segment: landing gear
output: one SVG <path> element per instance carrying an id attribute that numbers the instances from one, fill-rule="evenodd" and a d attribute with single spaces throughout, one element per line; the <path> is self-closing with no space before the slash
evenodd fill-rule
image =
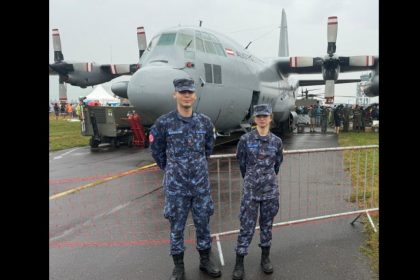
<path id="1" fill-rule="evenodd" d="M 100 143 L 101 142 L 93 137 L 95 136 L 92 136 L 89 141 L 89 144 L 91 148 L 97 148 Z"/>

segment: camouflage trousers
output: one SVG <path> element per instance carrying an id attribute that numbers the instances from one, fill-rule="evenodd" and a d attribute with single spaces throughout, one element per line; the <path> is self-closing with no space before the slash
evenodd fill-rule
<path id="1" fill-rule="evenodd" d="M 235 249 L 236 253 L 240 255 L 247 255 L 248 247 L 250 245 L 255 229 L 258 213 L 258 208 L 260 208 L 260 215 L 259 219 L 260 231 L 260 247 L 267 247 L 271 246 L 273 220 L 279 209 L 279 199 L 277 198 L 268 200 L 258 201 L 244 197 L 241 202 L 240 213 L 239 217 L 240 221 L 240 232 L 238 236 L 237 245 Z"/>
<path id="2" fill-rule="evenodd" d="M 164 217 L 168 219 L 171 225 L 170 240 L 171 247 L 170 252 L 171 255 L 175 255 L 184 252 L 185 248 L 184 243 L 184 230 L 189 211 L 191 210 L 194 223 L 196 230 L 196 246 L 197 250 L 203 250 L 211 248 L 211 239 L 209 225 L 210 216 L 214 213 L 214 204 L 210 194 L 206 195 L 189 196 L 173 195 L 166 195 L 165 200 L 164 213 Z"/>

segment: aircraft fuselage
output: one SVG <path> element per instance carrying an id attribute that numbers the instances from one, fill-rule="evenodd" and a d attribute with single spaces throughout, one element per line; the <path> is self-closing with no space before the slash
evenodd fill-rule
<path id="1" fill-rule="evenodd" d="M 173 80 L 178 78 L 189 77 L 193 78 L 196 84 L 197 99 L 194 106 L 194 110 L 209 116 L 219 131 L 226 132 L 239 128 L 241 124 L 248 122 L 251 115 L 252 105 L 263 103 L 269 103 L 273 106 L 274 119 L 276 123 L 286 121 L 295 105 L 294 92 L 296 87 L 289 84 L 287 79 L 275 71 L 265 71 L 265 75 L 272 75 L 274 82 L 262 82 L 259 77 L 259 73 L 268 67 L 264 61 L 254 56 L 237 43 L 223 35 L 200 27 L 177 27 L 158 33 L 150 42 L 148 47 L 139 62 L 140 68 L 130 79 L 127 89 L 127 96 L 132 104 L 140 114 L 144 125 L 149 126 L 160 116 L 176 108 L 176 103 L 172 96 L 174 91 Z"/>

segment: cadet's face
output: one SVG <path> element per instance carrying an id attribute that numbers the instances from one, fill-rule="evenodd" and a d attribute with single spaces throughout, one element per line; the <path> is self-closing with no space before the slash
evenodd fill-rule
<path id="1" fill-rule="evenodd" d="M 271 115 L 267 116 L 263 115 L 257 115 L 255 118 L 255 122 L 258 127 L 263 128 L 264 128 L 269 125 L 272 120 L 272 119 Z"/>
<path id="2" fill-rule="evenodd" d="M 177 104 L 184 108 L 191 108 L 194 103 L 196 99 L 196 95 L 195 92 L 185 91 L 181 91 L 183 92 L 175 92 L 174 97 L 176 100 Z"/>

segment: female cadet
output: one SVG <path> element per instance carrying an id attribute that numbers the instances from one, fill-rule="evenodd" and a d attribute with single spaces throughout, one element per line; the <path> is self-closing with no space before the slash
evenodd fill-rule
<path id="1" fill-rule="evenodd" d="M 282 140 L 269 131 L 272 118 L 272 107 L 268 104 L 254 105 L 254 115 L 257 128 L 247 133 L 241 137 L 238 143 L 236 154 L 242 176 L 244 179 L 244 184 L 239 215 L 240 221 L 240 232 L 238 236 L 237 245 L 235 249 L 236 253 L 236 262 L 233 274 L 233 279 L 243 279 L 244 273 L 244 269 L 243 260 L 254 233 L 258 214 L 258 208 L 260 208 L 260 216 L 259 220 L 260 230 L 260 246 L 262 250 L 261 261 L 262 270 L 267 274 L 272 273 L 273 269 L 269 257 L 272 235 L 272 227 L 274 218 L 279 209 L 279 191 L 277 181 L 277 175 L 281 164 L 283 160 L 283 147 Z"/>

